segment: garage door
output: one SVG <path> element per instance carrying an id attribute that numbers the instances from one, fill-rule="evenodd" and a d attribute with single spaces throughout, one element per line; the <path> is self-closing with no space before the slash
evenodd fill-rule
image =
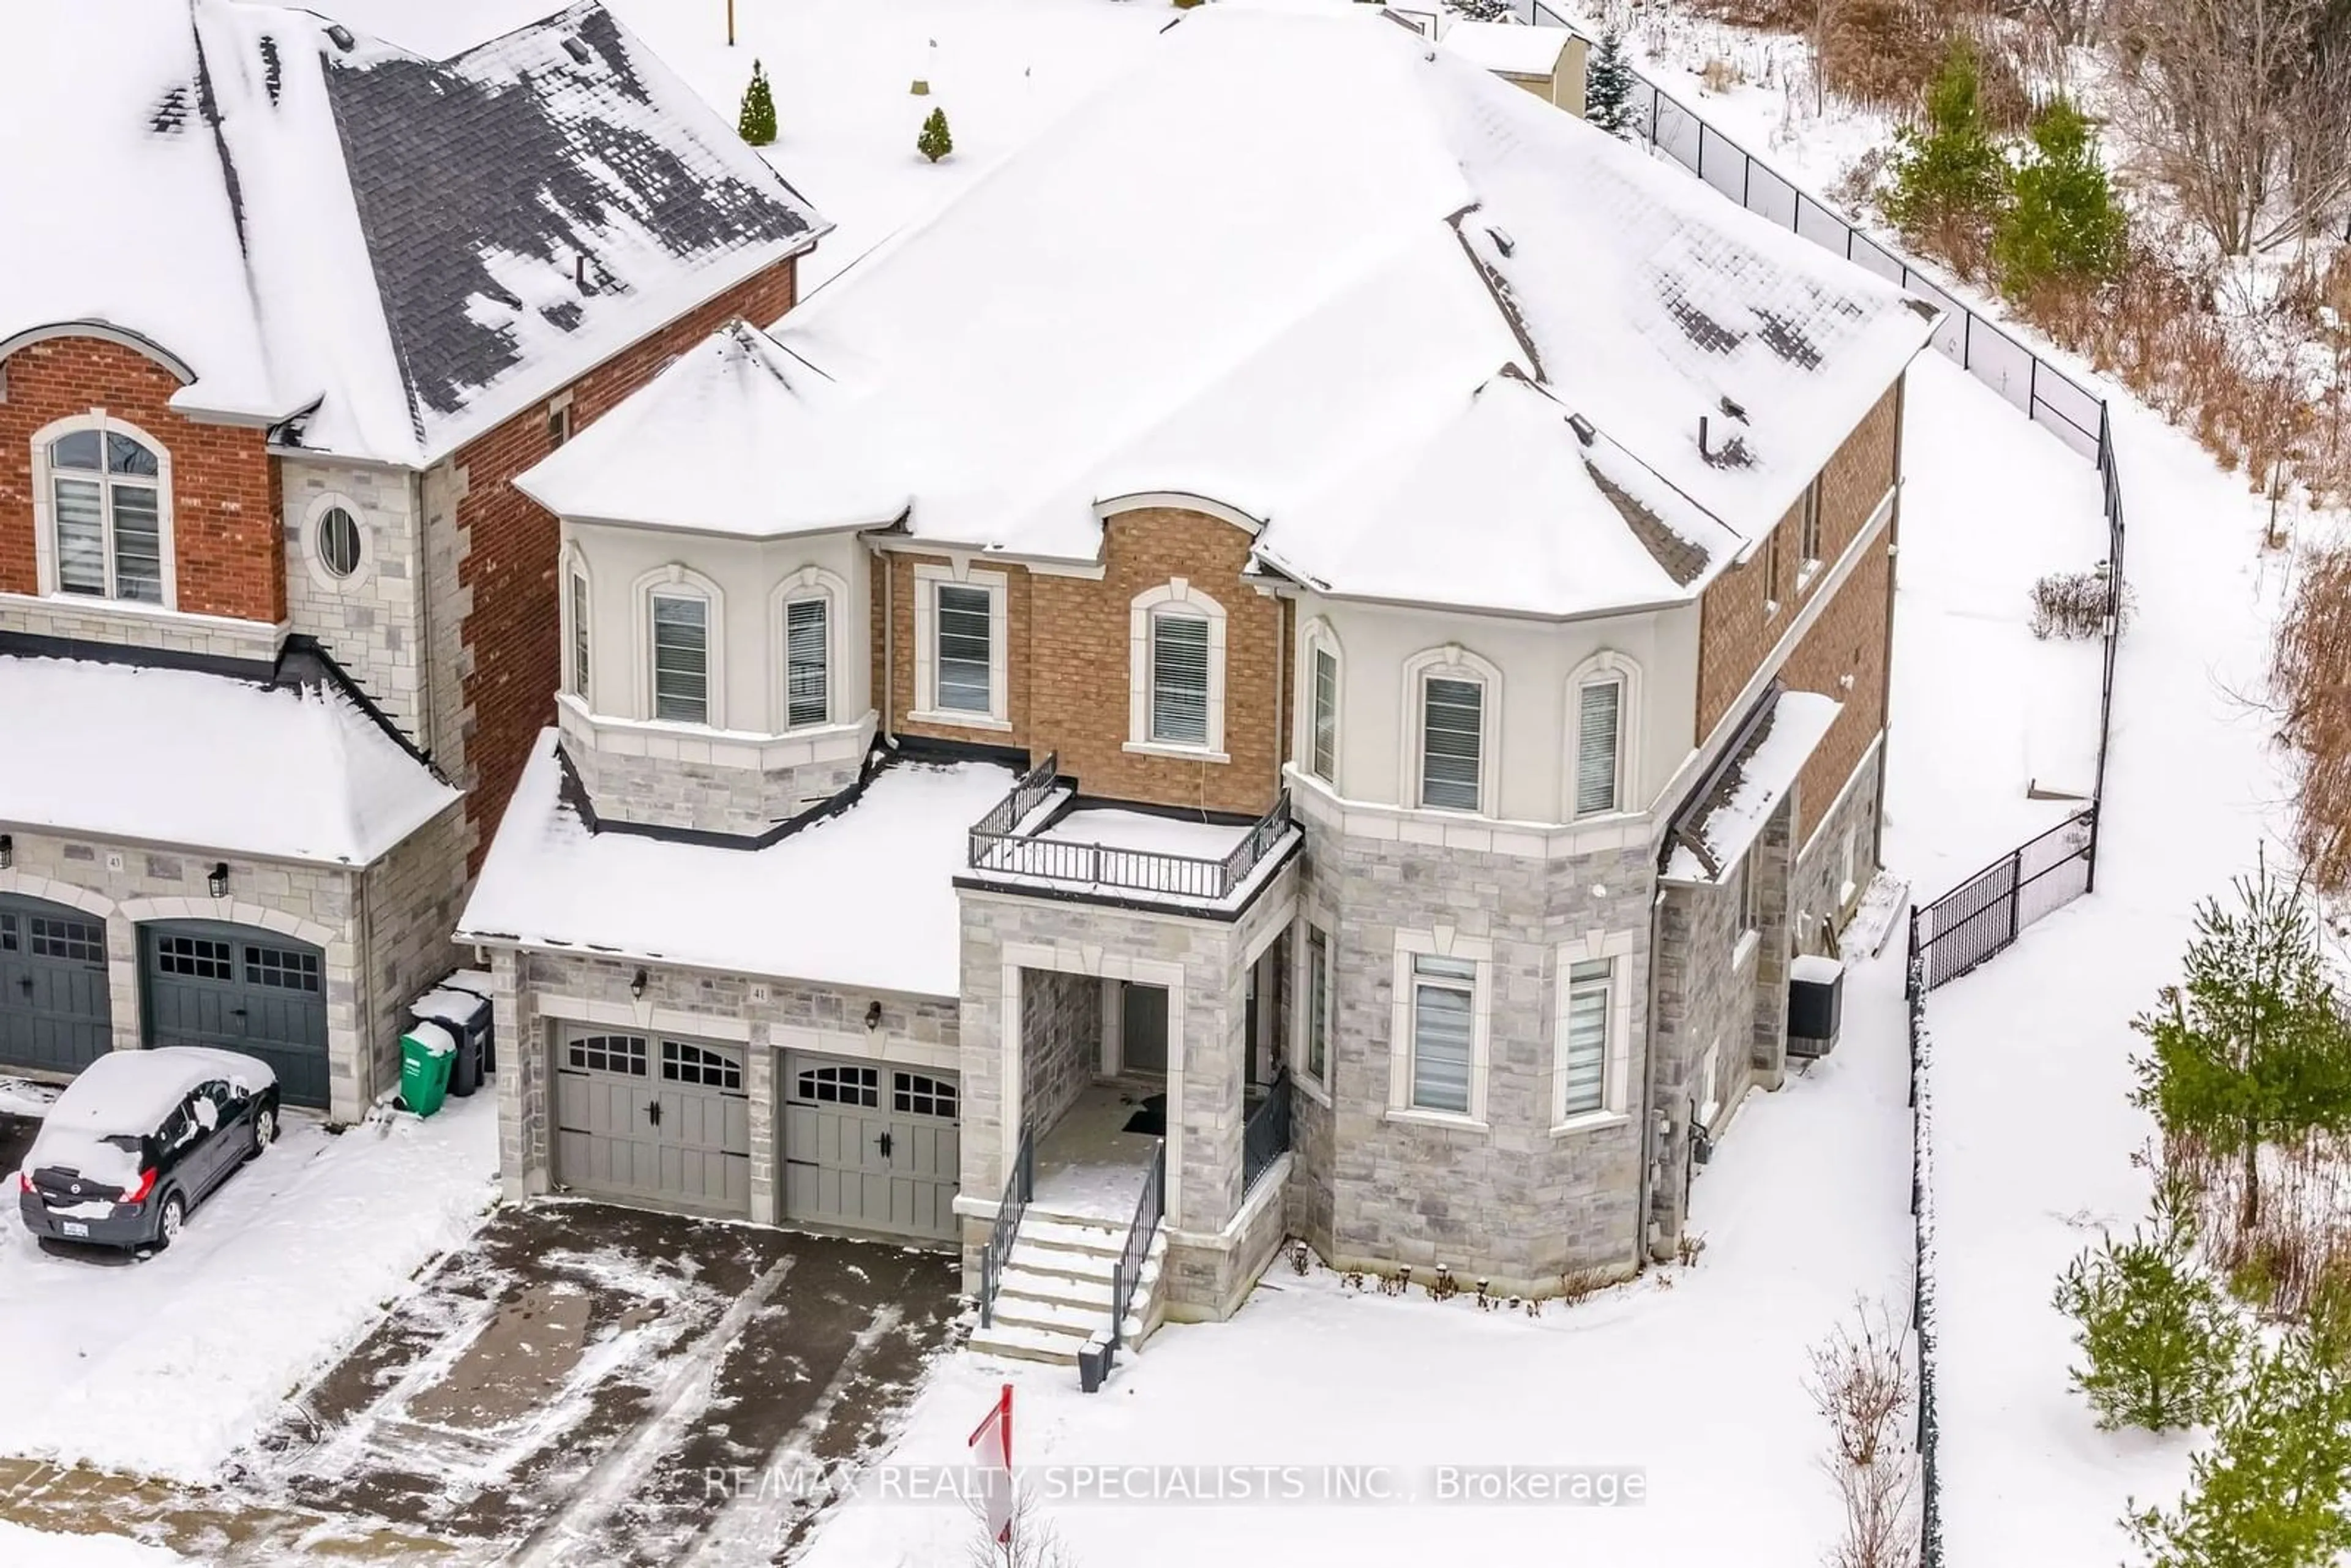
<path id="1" fill-rule="evenodd" d="M 742 1047 L 573 1027 L 557 1042 L 555 1181 L 579 1192 L 663 1207 L 733 1214 L 747 1214 L 749 1136 Z"/>
<path id="2" fill-rule="evenodd" d="M 782 1118 L 785 1216 L 788 1219 L 929 1239 L 953 1239 L 958 1232 L 952 1207 L 959 1173 L 959 1105 L 956 1076 L 879 1064 L 795 1055 L 787 1059 Z"/>
<path id="3" fill-rule="evenodd" d="M 73 907 L 13 895 L 0 895 L 0 1064 L 16 1068 L 72 1073 L 111 1047 L 110 1012 L 104 923 Z"/>
<path id="4" fill-rule="evenodd" d="M 265 1061 L 276 1071 L 285 1103 L 323 1108 L 329 1104 L 329 1051 L 322 951 L 263 928 L 203 922 L 157 922 L 141 927 L 146 1044 L 209 1046 L 242 1051 Z"/>

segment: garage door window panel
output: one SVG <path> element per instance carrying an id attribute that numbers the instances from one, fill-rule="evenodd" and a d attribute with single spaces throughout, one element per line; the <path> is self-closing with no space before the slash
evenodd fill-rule
<path id="1" fill-rule="evenodd" d="M 168 936 L 158 942 L 157 965 L 166 973 L 193 978 L 226 981 L 234 979 L 233 947 L 229 942 L 195 937 Z"/>
<path id="2" fill-rule="evenodd" d="M 247 947 L 245 965 L 246 982 L 276 988 L 317 993 L 320 985 L 319 961 L 316 955 L 255 946 Z"/>
<path id="3" fill-rule="evenodd" d="M 102 927 L 94 923 L 60 920 L 37 915 L 29 918 L 30 950 L 33 956 L 101 965 L 106 959 Z"/>
<path id="4" fill-rule="evenodd" d="M 643 1077 L 648 1073 L 647 1041 L 640 1036 L 597 1036 L 571 1040 L 567 1050 L 568 1065 L 574 1069 Z"/>
<path id="5" fill-rule="evenodd" d="M 795 1098 L 809 1102 L 848 1105 L 864 1108 L 878 1108 L 880 1102 L 880 1075 L 878 1068 L 852 1066 L 826 1066 L 803 1069 L 796 1075 Z"/>
<path id="6" fill-rule="evenodd" d="M 742 1069 L 739 1063 L 722 1052 L 665 1039 L 662 1043 L 662 1079 L 670 1082 L 739 1092 L 742 1088 Z"/>
<path id="7" fill-rule="evenodd" d="M 957 1088 L 955 1082 L 923 1074 L 898 1072 L 893 1075 L 893 1109 L 897 1113 L 951 1118 L 958 1114 Z"/>

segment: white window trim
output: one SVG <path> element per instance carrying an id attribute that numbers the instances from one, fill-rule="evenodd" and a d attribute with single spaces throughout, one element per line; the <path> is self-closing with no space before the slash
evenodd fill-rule
<path id="1" fill-rule="evenodd" d="M 1719 1035 L 1692 1065 L 1690 1093 L 1692 1113 L 1698 1125 L 1711 1134 L 1722 1108 L 1720 1097 L 1720 1040 Z M 1705 1100 L 1699 1098 L 1698 1086 L 1701 1082 L 1712 1098 Z"/>
<path id="2" fill-rule="evenodd" d="M 634 686 L 632 716 L 641 722 L 687 731 L 726 729 L 725 608 L 723 591 L 715 580 L 675 561 L 641 576 L 632 587 Z M 665 597 L 701 597 L 708 606 L 705 652 L 707 693 L 705 721 L 700 724 L 656 719 L 654 716 L 653 622 L 653 601 L 656 594 Z M 591 660 L 595 630 L 591 625 Z"/>
<path id="3" fill-rule="evenodd" d="M 594 678 L 593 663 L 597 641 L 593 610 L 595 601 L 594 577 L 584 554 L 575 543 L 564 549 L 559 611 L 559 631 L 561 641 L 562 678 L 559 687 L 559 693 L 575 696 L 586 712 L 594 713 Z M 589 618 L 588 632 L 589 669 L 576 671 L 577 628 L 572 590 L 575 580 L 584 584 Z"/>
<path id="4" fill-rule="evenodd" d="M 1799 502 L 1797 554 L 1799 558 L 1795 586 L 1799 598 L 1805 593 L 1818 577 L 1823 563 L 1821 550 L 1824 531 L 1823 517 L 1824 500 L 1822 475 L 1816 475 Z"/>
<path id="5" fill-rule="evenodd" d="M 367 511 L 349 495 L 330 491 L 315 496 L 305 508 L 300 525 L 299 554 L 313 583 L 323 591 L 337 596 L 357 591 L 366 587 L 375 576 L 377 558 L 372 525 Z M 357 527 L 360 542 L 360 559 L 349 576 L 337 578 L 326 563 L 320 543 L 319 528 L 327 514 L 339 507 L 349 514 Z"/>
<path id="6" fill-rule="evenodd" d="M 1631 959 L 1638 941 L 1636 932 L 1593 930 L 1576 939 L 1558 944 L 1554 952 L 1553 1000 L 1554 1043 L 1550 1105 L 1552 1135 L 1558 1136 L 1623 1124 L 1628 1121 L 1633 1031 L 1634 988 Z M 1571 976 L 1574 964 L 1601 961 L 1610 964 L 1610 994 L 1604 1071 L 1604 1098 L 1601 1109 L 1569 1115 L 1566 1107 L 1569 1030 L 1572 995 Z"/>
<path id="7" fill-rule="evenodd" d="M 1452 927 L 1441 926 L 1430 931 L 1398 930 L 1395 936 L 1388 1103 L 1384 1120 L 1485 1130 L 1489 1085 L 1494 949 L 1491 940 L 1462 936 Z M 1468 1108 L 1467 1114 L 1416 1108 L 1411 1103 L 1414 1031 L 1414 958 L 1424 955 L 1474 961 L 1471 1048 Z"/>
<path id="8" fill-rule="evenodd" d="M 1334 927 L 1301 912 L 1293 929 L 1294 965 L 1292 1026 L 1290 1058 L 1293 1080 L 1311 1099 L 1327 1107 L 1332 1104 L 1331 1085 L 1335 1077 L 1336 1030 L 1335 950 Z M 1325 1038 L 1323 1042 L 1323 1071 L 1319 1076 L 1310 1071 L 1311 1032 L 1310 931 L 1320 931 L 1323 939 L 1323 983 Z"/>
<path id="9" fill-rule="evenodd" d="M 1744 970 L 1752 960 L 1760 946 L 1760 923 L 1748 920 L 1749 907 L 1756 902 L 1754 884 L 1756 846 L 1750 846 L 1738 863 L 1729 887 L 1734 900 L 1733 922 L 1736 932 L 1731 963 L 1734 970 Z"/>
<path id="10" fill-rule="evenodd" d="M 37 588 L 42 596 L 61 598 L 78 604 L 131 607 L 142 610 L 177 611 L 177 596 L 172 456 L 168 445 L 132 423 L 109 414 L 102 407 L 57 421 L 32 434 L 31 471 L 35 520 Z M 113 431 L 133 438 L 158 455 L 158 530 L 162 600 L 160 606 L 103 595 L 66 594 L 61 591 L 56 538 L 54 494 L 48 448 L 59 437 L 83 430 L 95 430 L 101 434 L 101 465 L 105 434 Z M 105 548 L 110 562 L 114 548 L 110 519 Z"/>
<path id="11" fill-rule="evenodd" d="M 1499 729 L 1503 693 L 1501 671 L 1497 665 L 1458 644 L 1448 644 L 1411 655 L 1404 664 L 1402 732 L 1404 737 L 1399 799 L 1411 803 L 1413 809 L 1452 818 L 1499 816 L 1500 757 Z M 1475 811 L 1429 805 L 1423 800 L 1425 686 L 1430 677 L 1475 681 L 1481 684 L 1479 804 Z"/>
<path id="12" fill-rule="evenodd" d="M 838 575 L 810 564 L 784 578 L 771 593 L 769 607 L 770 728 L 777 735 L 796 733 L 789 722 L 789 608 L 793 601 L 815 599 L 826 601 L 826 713 L 822 721 L 798 727 L 799 733 L 841 724 L 851 705 L 844 701 L 842 684 L 851 664 L 848 649 L 849 584 Z"/>
<path id="13" fill-rule="evenodd" d="M 947 564 L 915 562 L 913 572 L 914 639 L 914 710 L 906 716 L 912 722 L 1001 732 L 1012 729 L 1008 717 L 1008 576 L 1005 572 L 971 568 L 966 560 L 956 559 Z M 940 709 L 936 701 L 935 594 L 941 583 L 985 589 L 990 600 L 990 706 L 987 715 Z"/>
<path id="14" fill-rule="evenodd" d="M 1642 674 L 1640 664 L 1616 650 L 1602 650 L 1582 663 L 1568 675 L 1562 731 L 1566 740 L 1563 756 L 1561 821 L 1570 822 L 1591 822 L 1621 816 L 1636 815 L 1643 810 L 1638 763 L 1641 749 Z M 1620 682 L 1617 732 L 1616 801 L 1613 810 L 1577 814 L 1578 758 L 1580 754 L 1583 692 L 1592 683 L 1609 680 Z"/>
<path id="15" fill-rule="evenodd" d="M 1180 576 L 1135 596 L 1130 606 L 1130 724 L 1124 751 L 1223 763 L 1230 759 L 1225 749 L 1227 614 L 1220 603 Z M 1202 744 L 1155 740 L 1152 735 L 1152 626 L 1155 614 L 1183 613 L 1207 622 L 1207 735 Z"/>
<path id="16" fill-rule="evenodd" d="M 1346 659 L 1342 643 L 1327 620 L 1317 616 L 1305 623 L 1299 635 L 1297 669 L 1301 673 L 1293 753 L 1301 770 L 1343 798 L 1342 783 L 1344 774 Z M 1332 773 L 1328 779 L 1316 772 L 1313 764 L 1314 737 L 1315 656 L 1318 652 L 1329 652 L 1334 663 L 1335 685 L 1332 731 Z"/>

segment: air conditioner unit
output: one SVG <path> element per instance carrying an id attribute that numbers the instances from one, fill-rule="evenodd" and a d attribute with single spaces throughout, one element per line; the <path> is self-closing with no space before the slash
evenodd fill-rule
<path id="1" fill-rule="evenodd" d="M 1844 966 L 1837 959 L 1817 955 L 1800 955 L 1791 962 L 1789 988 L 1787 1054 L 1791 1059 L 1806 1060 L 1824 1057 L 1834 1050 L 1839 1037 Z"/>

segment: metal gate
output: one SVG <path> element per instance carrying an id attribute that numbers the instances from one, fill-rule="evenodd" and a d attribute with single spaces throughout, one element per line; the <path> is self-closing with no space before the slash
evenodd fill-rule
<path id="1" fill-rule="evenodd" d="M 788 1057 L 781 1092 L 783 1212 L 788 1220 L 949 1241 L 958 1234 L 953 1207 L 959 1174 L 959 1099 L 956 1075 L 879 1063 L 795 1055 Z"/>
<path id="2" fill-rule="evenodd" d="M 15 895 L 0 895 L 0 1065 L 43 1071 L 72 1073 L 111 1048 L 110 1006 L 104 921 L 70 906 Z"/>
<path id="3" fill-rule="evenodd" d="M 153 922 L 140 930 L 145 1044 L 210 1046 L 244 1052 L 267 1062 L 276 1072 L 284 1103 L 327 1109 L 331 1099 L 322 949 L 260 928 L 209 922 Z"/>
<path id="4" fill-rule="evenodd" d="M 561 1186 L 635 1204 L 747 1216 L 749 1134 L 742 1047 L 569 1025 L 556 1045 L 554 1180 Z"/>

